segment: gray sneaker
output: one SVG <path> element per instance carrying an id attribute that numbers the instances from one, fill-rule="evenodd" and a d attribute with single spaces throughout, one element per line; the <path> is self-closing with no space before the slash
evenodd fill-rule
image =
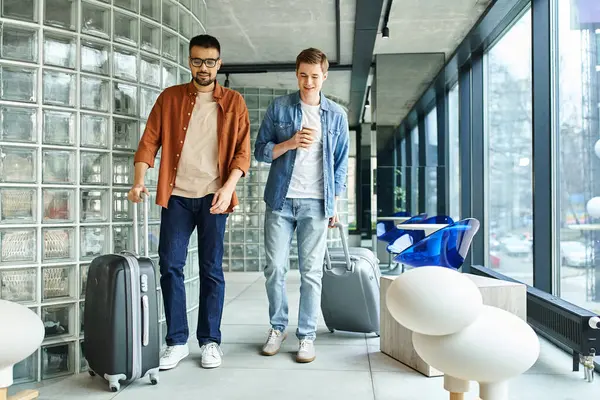
<path id="1" fill-rule="evenodd" d="M 277 354 L 279 351 L 282 343 L 287 337 L 287 333 L 283 333 L 272 328 L 269 331 L 267 340 L 262 349 L 262 354 L 266 356 L 271 356 Z"/>
<path id="2" fill-rule="evenodd" d="M 310 339 L 302 339 L 299 344 L 299 349 L 296 357 L 296 361 L 300 363 L 309 363 L 313 361 L 316 357 L 315 352 L 314 341 Z"/>

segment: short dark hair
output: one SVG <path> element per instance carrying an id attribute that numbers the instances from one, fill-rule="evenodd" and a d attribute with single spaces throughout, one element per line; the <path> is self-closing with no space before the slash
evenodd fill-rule
<path id="1" fill-rule="evenodd" d="M 190 53 L 193 47 L 197 46 L 205 48 L 214 48 L 220 53 L 221 50 L 219 41 L 215 37 L 206 34 L 202 34 L 194 37 L 190 40 L 189 49 Z"/>
<path id="2" fill-rule="evenodd" d="M 314 48 L 309 48 L 304 50 L 297 56 L 296 63 L 296 69 L 297 71 L 301 63 L 314 64 L 319 64 L 324 74 L 328 71 L 329 63 L 325 54 L 325 53 L 318 49 Z"/>

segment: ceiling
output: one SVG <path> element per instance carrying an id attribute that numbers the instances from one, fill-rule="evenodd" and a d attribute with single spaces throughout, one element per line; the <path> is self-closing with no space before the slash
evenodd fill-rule
<path id="1" fill-rule="evenodd" d="M 365 61 L 376 62 L 376 54 L 434 53 L 451 54 L 488 5 L 490 0 L 392 0 L 388 24 L 391 36 L 384 40 L 380 34 L 389 0 L 339 0 L 340 25 L 339 50 L 337 44 L 336 1 L 326 0 L 283 1 L 279 0 L 212 0 L 207 2 L 207 32 L 219 38 L 222 48 L 223 68 L 233 68 L 240 71 L 251 72 L 259 66 L 277 66 L 276 72 L 260 73 L 231 73 L 229 77 L 232 87 L 263 87 L 293 89 L 297 88 L 293 66 L 298 53 L 306 47 L 316 47 L 324 51 L 332 64 L 340 64 L 341 68 L 332 67 L 323 91 L 343 101 L 350 109 L 351 125 L 359 123 L 368 83 L 376 76 Z M 383 104 L 411 104 L 419 98 L 423 90 L 439 71 L 437 60 L 432 69 L 430 60 L 420 68 L 417 57 L 405 63 L 400 59 L 395 67 L 386 66 L 386 74 L 376 75 L 385 80 L 385 89 L 377 94 L 378 114 Z M 381 123 L 398 124 L 405 115 L 404 111 L 386 117 Z M 220 74 L 219 78 L 222 83 L 226 77 Z M 368 112 L 365 116 L 366 122 L 370 122 Z M 365 17 L 367 13 L 375 14 L 370 18 Z"/>

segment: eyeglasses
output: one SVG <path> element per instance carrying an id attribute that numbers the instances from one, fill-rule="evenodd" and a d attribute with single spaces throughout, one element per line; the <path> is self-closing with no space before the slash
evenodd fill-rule
<path id="1" fill-rule="evenodd" d="M 215 59 L 209 58 L 210 59 L 194 58 L 190 58 L 191 64 L 195 67 L 200 67 L 204 64 L 209 68 L 211 68 L 215 67 L 219 59 Z"/>

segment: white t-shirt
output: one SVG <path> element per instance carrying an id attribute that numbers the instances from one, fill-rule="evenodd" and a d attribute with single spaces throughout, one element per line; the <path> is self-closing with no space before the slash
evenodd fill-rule
<path id="1" fill-rule="evenodd" d="M 312 106 L 301 102 L 302 116 L 302 127 L 310 128 L 316 131 L 316 136 L 313 142 L 309 148 L 298 148 L 296 151 L 296 156 L 289 189 L 287 194 L 287 198 L 299 198 L 324 199 L 323 153 L 323 141 L 321 128 L 320 111 L 320 105 Z"/>

